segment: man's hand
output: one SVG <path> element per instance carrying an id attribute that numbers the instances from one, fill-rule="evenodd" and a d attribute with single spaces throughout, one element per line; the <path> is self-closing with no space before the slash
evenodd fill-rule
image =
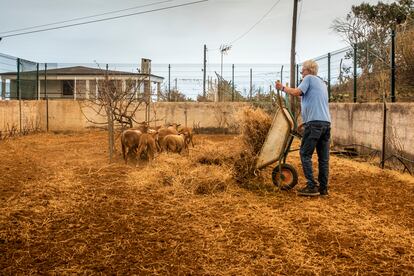
<path id="1" fill-rule="evenodd" d="M 277 81 L 276 80 L 276 84 L 274 85 L 276 85 L 276 89 L 278 90 L 282 90 L 283 88 L 283 84 L 281 82 Z"/>
<path id="2" fill-rule="evenodd" d="M 302 91 L 300 89 L 296 88 L 285 87 L 281 82 L 277 81 L 276 80 L 275 86 L 277 90 L 281 90 L 290 95 L 295 96 L 300 96 L 302 95 Z"/>
<path id="3" fill-rule="evenodd" d="M 297 132 L 301 135 L 303 136 L 305 126 L 303 122 L 302 124 L 299 125 L 297 129 Z"/>

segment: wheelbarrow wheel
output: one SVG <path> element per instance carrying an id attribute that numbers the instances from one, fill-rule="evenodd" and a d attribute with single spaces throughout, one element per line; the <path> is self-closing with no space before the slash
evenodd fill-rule
<path id="1" fill-rule="evenodd" d="M 286 164 L 281 164 L 280 169 L 281 167 L 281 174 L 279 170 L 279 165 L 278 165 L 273 169 L 272 174 L 272 180 L 273 184 L 283 190 L 289 190 L 291 189 L 297 184 L 298 180 L 298 175 L 296 169 L 291 165 L 284 163 Z"/>

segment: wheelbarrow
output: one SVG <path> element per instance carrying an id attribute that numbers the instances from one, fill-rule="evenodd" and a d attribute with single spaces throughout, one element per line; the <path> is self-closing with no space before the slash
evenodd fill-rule
<path id="1" fill-rule="evenodd" d="M 264 143 L 259 154 L 256 164 L 256 170 L 262 169 L 272 164 L 276 164 L 272 172 L 272 182 L 278 187 L 283 190 L 290 190 L 298 183 L 298 173 L 294 166 L 286 163 L 286 160 L 288 153 L 295 150 L 290 150 L 294 137 L 300 138 L 296 131 L 296 124 L 292 115 L 289 110 L 281 105 L 279 105 Z"/>

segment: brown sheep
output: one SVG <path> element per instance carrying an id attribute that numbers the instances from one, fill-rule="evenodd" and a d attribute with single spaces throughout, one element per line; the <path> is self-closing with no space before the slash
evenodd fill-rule
<path id="1" fill-rule="evenodd" d="M 193 133 L 192 128 L 188 127 L 182 127 L 179 131 L 179 133 L 181 133 L 185 135 L 186 142 L 187 148 L 191 141 L 192 148 L 193 146 L 194 148 L 193 137 Z"/>
<path id="2" fill-rule="evenodd" d="M 130 129 L 138 130 L 142 132 L 143 133 L 153 133 L 158 132 L 159 129 L 163 127 L 161 126 L 157 126 L 150 128 L 148 123 L 144 121 L 140 123 L 138 123 L 138 125 Z M 158 140 L 158 136 L 156 136 L 156 141 L 157 151 L 161 151 L 161 149 Z"/>
<path id="3" fill-rule="evenodd" d="M 178 130 L 178 128 L 181 124 L 174 123 L 170 123 L 168 126 L 165 127 L 167 128 L 175 130 Z"/>
<path id="4" fill-rule="evenodd" d="M 163 142 L 163 139 L 168 135 L 178 135 L 178 131 L 175 129 L 171 127 L 166 128 L 164 127 L 165 128 L 160 128 L 158 131 L 158 141 L 157 139 L 158 145 L 158 147 L 161 151 L 162 149 L 162 147 L 161 146 Z"/>
<path id="5" fill-rule="evenodd" d="M 185 138 L 186 137 L 182 134 L 178 135 L 172 134 L 165 136 L 162 142 L 162 149 L 168 152 L 182 153 L 182 151 L 186 149 Z"/>
<path id="6" fill-rule="evenodd" d="M 137 152 L 137 157 L 141 157 L 142 152 L 146 154 L 146 158 L 150 161 L 154 159 L 157 148 L 156 143 L 158 132 L 154 131 L 156 132 L 148 133 L 143 133 L 140 138 L 138 147 Z"/>
<path id="7" fill-rule="evenodd" d="M 151 128 L 148 123 L 144 121 L 145 122 L 138 123 L 138 125 L 130 129 L 140 130 L 143 134 L 144 133 L 148 132 L 149 133 L 157 131 L 162 127 L 160 126 L 158 126 Z"/>
<path id="8" fill-rule="evenodd" d="M 123 131 L 121 135 L 121 141 L 122 151 L 123 157 L 125 161 L 125 164 L 127 164 L 127 160 L 130 153 L 135 152 L 139 145 L 140 139 L 141 134 L 142 136 L 142 132 L 138 130 L 129 129 L 124 131 Z M 127 152 L 126 154 L 126 150 L 128 150 Z"/>

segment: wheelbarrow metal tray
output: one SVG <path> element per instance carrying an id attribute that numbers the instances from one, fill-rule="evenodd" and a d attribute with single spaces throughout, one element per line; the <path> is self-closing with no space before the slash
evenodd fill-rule
<path id="1" fill-rule="evenodd" d="M 288 139 L 290 134 L 293 129 L 293 121 L 292 117 L 286 108 L 284 108 L 284 113 L 281 108 L 278 108 L 274 117 L 269 131 L 261 150 L 256 164 L 256 168 L 259 169 L 276 162 L 284 155 Z"/>

